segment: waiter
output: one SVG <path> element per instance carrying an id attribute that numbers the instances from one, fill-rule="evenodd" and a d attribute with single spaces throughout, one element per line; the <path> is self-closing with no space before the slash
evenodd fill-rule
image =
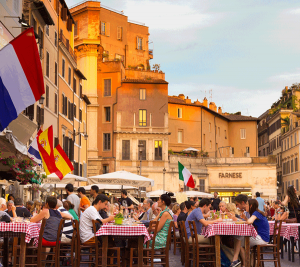
<path id="1" fill-rule="evenodd" d="M 126 208 L 125 204 L 126 204 L 128 209 L 134 209 L 133 203 L 131 199 L 127 197 L 127 192 L 126 190 L 122 190 L 121 193 L 121 198 L 119 202 L 122 207 L 125 208 Z"/>
<path id="2" fill-rule="evenodd" d="M 221 201 L 218 197 L 218 192 L 214 192 L 214 198 L 212 200 L 212 206 L 213 210 L 219 210 L 219 205 Z"/>

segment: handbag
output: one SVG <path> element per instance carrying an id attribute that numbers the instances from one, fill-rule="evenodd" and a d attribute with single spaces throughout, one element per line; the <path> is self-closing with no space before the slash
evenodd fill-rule
<path id="1" fill-rule="evenodd" d="M 286 223 L 297 223 L 297 216 L 296 218 L 297 215 L 295 211 L 294 206 L 293 208 L 295 216 L 295 218 L 288 219 L 287 218 Z"/>

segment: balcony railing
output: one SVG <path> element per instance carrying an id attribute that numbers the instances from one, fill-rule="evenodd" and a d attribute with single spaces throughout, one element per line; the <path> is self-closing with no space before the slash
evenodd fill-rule
<path id="1" fill-rule="evenodd" d="M 67 40 L 66 38 L 61 31 L 60 36 L 60 40 L 64 45 L 76 63 L 77 61 L 77 57 L 74 52 L 74 51 L 70 45 L 69 42 L 68 38 Z"/>

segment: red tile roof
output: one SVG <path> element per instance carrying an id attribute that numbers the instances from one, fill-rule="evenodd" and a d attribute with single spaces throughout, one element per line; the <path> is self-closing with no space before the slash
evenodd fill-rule
<path id="1" fill-rule="evenodd" d="M 259 119 L 255 117 L 250 116 L 236 115 L 230 114 L 228 115 L 222 115 L 226 118 L 231 121 L 259 121 Z"/>

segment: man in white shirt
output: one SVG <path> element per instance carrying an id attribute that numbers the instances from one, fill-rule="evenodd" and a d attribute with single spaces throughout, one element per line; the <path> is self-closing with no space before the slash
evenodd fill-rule
<path id="1" fill-rule="evenodd" d="M 74 189 L 73 184 L 67 184 L 65 188 L 68 195 L 67 200 L 71 202 L 74 206 L 74 210 L 79 218 L 80 216 L 80 198 L 74 193 Z"/>
<path id="2" fill-rule="evenodd" d="M 95 236 L 93 230 L 93 225 L 92 220 L 96 220 L 100 222 L 100 224 L 103 224 L 108 222 L 114 220 L 114 215 L 110 215 L 107 219 L 103 219 L 100 215 L 99 212 L 102 208 L 103 210 L 107 204 L 108 200 L 109 200 L 107 196 L 102 194 L 99 194 L 95 199 L 93 203 L 94 205 L 87 208 L 84 213 L 82 213 L 80 220 L 80 234 L 81 242 L 87 244 L 95 243 Z"/>

